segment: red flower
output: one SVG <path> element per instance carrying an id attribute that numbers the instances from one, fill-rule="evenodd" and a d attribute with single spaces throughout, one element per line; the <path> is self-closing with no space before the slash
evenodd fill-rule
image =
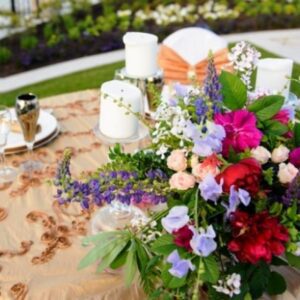
<path id="1" fill-rule="evenodd" d="M 191 240 L 193 236 L 193 231 L 188 227 L 190 226 L 186 225 L 185 226 L 175 231 L 173 231 L 174 238 L 174 242 L 177 246 L 185 248 L 187 251 L 191 251 L 192 249 L 190 245 L 190 240 Z"/>
<path id="2" fill-rule="evenodd" d="M 259 190 L 259 184 L 261 176 L 262 170 L 261 172 L 261 167 L 257 160 L 253 158 L 248 158 L 242 160 L 235 164 L 229 166 L 221 173 L 216 177 L 217 181 L 220 182 L 223 178 L 223 191 L 228 193 L 232 185 L 237 188 L 241 188 L 247 190 L 251 194 L 257 194 Z"/>
<path id="3" fill-rule="evenodd" d="M 277 114 L 272 117 L 272 119 L 277 121 L 284 125 L 287 125 L 290 120 L 290 114 L 288 109 L 281 109 Z M 293 132 L 291 131 L 289 131 L 283 135 L 287 138 L 292 138 L 293 136 Z"/>
<path id="4" fill-rule="evenodd" d="M 266 211 L 258 213 L 254 215 L 249 215 L 247 212 L 237 211 L 232 215 L 231 223 L 233 239 L 228 244 L 228 249 L 235 254 L 239 261 L 255 264 L 261 260 L 270 263 L 273 255 L 278 256 L 283 254 L 285 250 L 285 243 L 289 240 L 289 235 L 287 229 L 279 223 L 278 218 L 270 216 Z"/>
<path id="5" fill-rule="evenodd" d="M 289 157 L 289 159 L 292 164 L 298 168 L 300 168 L 300 147 L 294 149 L 290 152 Z"/>

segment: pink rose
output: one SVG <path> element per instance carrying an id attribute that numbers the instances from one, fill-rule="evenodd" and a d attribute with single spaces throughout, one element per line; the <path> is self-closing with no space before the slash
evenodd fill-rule
<path id="1" fill-rule="evenodd" d="M 215 177 L 217 175 L 220 173 L 218 166 L 220 163 L 216 155 L 214 154 L 205 159 L 202 163 L 198 164 L 197 165 L 193 167 L 192 172 L 195 177 L 196 177 L 197 181 L 202 181 L 206 176 L 206 175 L 210 174 Z"/>
<path id="2" fill-rule="evenodd" d="M 167 165 L 169 169 L 176 171 L 184 171 L 187 167 L 187 159 L 186 159 L 184 150 L 173 150 L 170 155 L 167 159 Z"/>
<path id="3" fill-rule="evenodd" d="M 290 118 L 289 117 L 290 114 L 288 110 L 287 109 L 284 109 L 280 110 L 277 114 L 272 117 L 272 119 L 277 121 L 285 125 L 287 125 L 289 121 Z"/>
<path id="4" fill-rule="evenodd" d="M 185 190 L 189 189 L 194 187 L 196 181 L 193 175 L 183 172 L 180 171 L 172 175 L 172 176 L 169 181 L 170 186 L 172 189 Z"/>
<path id="5" fill-rule="evenodd" d="M 300 147 L 298 147 L 291 151 L 289 155 L 289 159 L 292 164 L 298 168 L 300 168 Z"/>

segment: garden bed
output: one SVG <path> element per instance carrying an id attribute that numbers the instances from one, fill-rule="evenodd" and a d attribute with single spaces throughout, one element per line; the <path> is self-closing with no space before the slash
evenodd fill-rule
<path id="1" fill-rule="evenodd" d="M 207 7 L 207 4 L 198 6 L 191 4 L 184 6 L 177 4 L 154 7 L 138 8 L 134 11 L 120 7 L 95 5 L 85 10 L 78 10 L 70 14 L 58 15 L 49 21 L 34 27 L 30 27 L 23 33 L 13 35 L 0 41 L 0 77 L 3 77 L 55 63 L 89 55 L 97 54 L 119 49 L 123 47 L 122 37 L 125 32 L 130 30 L 151 32 L 159 36 L 160 41 L 177 29 L 189 26 L 197 26 L 210 29 L 219 34 L 223 34 L 262 30 L 293 28 L 300 27 L 300 19 L 298 13 L 286 13 L 281 12 L 274 14 L 265 11 L 261 14 L 252 13 L 227 6 Z"/>

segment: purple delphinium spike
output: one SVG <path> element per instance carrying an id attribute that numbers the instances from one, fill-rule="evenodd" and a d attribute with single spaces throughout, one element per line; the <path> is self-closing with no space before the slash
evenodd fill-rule
<path id="1" fill-rule="evenodd" d="M 296 200 L 300 199 L 300 169 L 299 171 L 295 178 L 293 179 L 288 188 L 286 191 L 285 195 L 282 197 L 282 201 L 285 206 L 289 206 L 292 205 L 293 200 L 298 199 Z"/>
<path id="2" fill-rule="evenodd" d="M 223 99 L 221 91 L 222 87 L 219 81 L 219 78 L 214 64 L 214 60 L 213 55 L 210 54 L 208 58 L 207 74 L 204 83 L 204 92 L 207 97 L 211 100 L 213 104 L 212 109 L 213 107 L 213 112 L 216 113 L 220 112 L 220 103 Z"/>

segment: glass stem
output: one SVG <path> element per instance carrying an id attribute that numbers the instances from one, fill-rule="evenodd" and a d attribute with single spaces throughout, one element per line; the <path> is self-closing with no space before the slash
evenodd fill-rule
<path id="1" fill-rule="evenodd" d="M 28 150 L 29 160 L 33 160 L 33 150 L 34 142 L 27 142 L 27 146 Z"/>

